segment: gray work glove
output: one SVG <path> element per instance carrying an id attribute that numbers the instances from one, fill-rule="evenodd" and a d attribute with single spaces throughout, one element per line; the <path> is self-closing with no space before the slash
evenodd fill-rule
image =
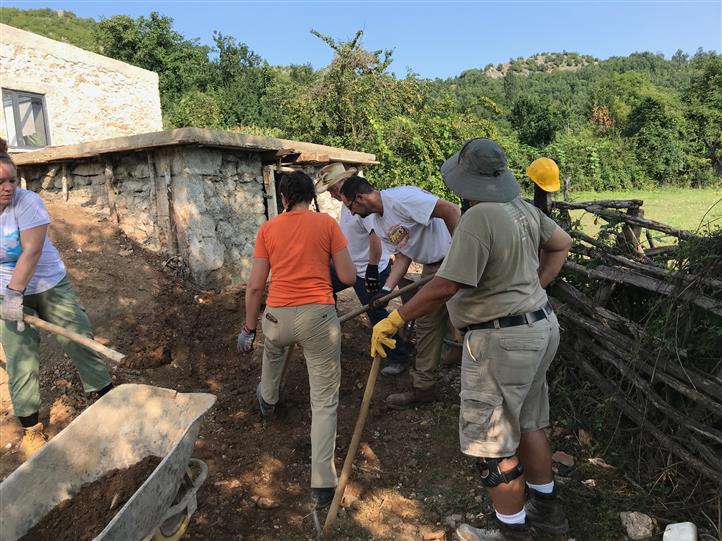
<path id="1" fill-rule="evenodd" d="M 237 338 L 237 350 L 241 353 L 249 353 L 253 351 L 253 344 L 255 340 L 256 334 L 256 330 L 251 330 L 247 328 L 245 324 L 244 324 L 240 333 Z"/>
<path id="2" fill-rule="evenodd" d="M 0 318 L 7 321 L 17 321 L 17 331 L 22 333 L 25 329 L 25 325 L 23 319 L 24 314 L 23 309 L 23 293 L 6 287 L 0 308 Z"/>

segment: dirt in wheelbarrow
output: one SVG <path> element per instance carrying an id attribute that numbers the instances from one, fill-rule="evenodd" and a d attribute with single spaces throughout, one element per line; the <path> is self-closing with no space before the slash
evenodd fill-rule
<path id="1" fill-rule="evenodd" d="M 128 468 L 112 470 L 93 482 L 84 484 L 73 498 L 62 501 L 24 536 L 19 541 L 91 541 L 101 532 L 161 462 L 161 457 L 149 456 Z"/>
<path id="2" fill-rule="evenodd" d="M 243 321 L 243 289 L 220 293 L 204 290 L 181 280 L 186 272 L 175 262 L 146 251 L 126 237 L 106 215 L 44 196 L 53 222 L 49 231 L 69 271 L 71 281 L 90 317 L 98 339 L 129 355 L 123 363 L 111 369 L 115 383 L 146 383 L 188 392 L 215 393 L 218 401 L 203 420 L 194 455 L 208 464 L 210 474 L 198 493 L 198 508 L 183 539 L 236 541 L 305 540 L 315 538 L 310 511 L 310 421 L 308 379 L 302 353 L 296 350 L 289 368 L 283 406 L 274 418 L 263 420 L 255 406 L 255 389 L 260 377 L 263 336 L 259 334 L 255 353 L 243 357 L 236 352 L 235 339 Z M 459 365 L 451 359 L 440 372 L 438 402 L 407 411 L 388 410 L 384 398 L 411 385 L 408 373 L 395 378 L 379 377 L 362 440 L 333 538 L 394 540 L 449 539 L 459 521 L 483 527 L 495 516 L 472 461 L 458 451 Z M 594 464 L 614 463 L 615 457 L 605 453 L 602 461 L 588 462 L 611 447 L 594 440 L 593 428 L 565 412 L 565 400 L 552 401 L 552 447 L 574 457 L 574 466 L 557 465 L 560 491 L 570 512 L 571 536 L 578 540 L 622 539 L 619 511 L 648 510 L 637 496 L 640 492 L 616 470 Z M 54 340 L 44 337 L 41 347 L 41 417 L 51 438 L 95 400 L 84 394 L 74 366 Z M 364 315 L 343 325 L 341 398 L 338 413 L 336 462 L 339 473 L 352 436 L 370 366 L 368 351 L 370 324 Z M 11 411 L 6 384 L 0 391 L 0 478 L 6 478 L 23 460 L 18 448 L 22 432 Z M 339 312 L 345 312 L 359 306 L 351 290 L 339 295 Z M 0 385 L 8 380 L 0 369 Z"/>

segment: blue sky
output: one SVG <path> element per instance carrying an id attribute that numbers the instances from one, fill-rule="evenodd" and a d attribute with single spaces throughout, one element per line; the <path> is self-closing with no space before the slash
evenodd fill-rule
<path id="1" fill-rule="evenodd" d="M 403 76 L 409 68 L 425 77 L 449 77 L 471 68 L 477 68 L 542 51 L 573 51 L 602 58 L 639 51 L 661 52 L 668 57 L 679 48 L 692 54 L 698 47 L 722 52 L 722 0 L 661 2 L 653 1 L 617 1 L 595 2 L 567 1 L 518 1 L 496 2 L 474 1 L 368 1 L 364 2 L 320 1 L 309 2 L 183 1 L 22 1 L 1 0 L 4 7 L 66 9 L 84 17 L 98 18 L 121 14 L 137 17 L 155 10 L 174 19 L 176 30 L 190 38 L 199 38 L 202 43 L 211 44 L 214 29 L 235 37 L 273 64 L 310 63 L 317 68 L 327 65 L 333 55 L 331 49 L 308 31 L 313 28 L 337 38 L 351 38 L 357 29 L 365 29 L 365 46 L 369 49 L 394 49 L 393 71 Z"/>

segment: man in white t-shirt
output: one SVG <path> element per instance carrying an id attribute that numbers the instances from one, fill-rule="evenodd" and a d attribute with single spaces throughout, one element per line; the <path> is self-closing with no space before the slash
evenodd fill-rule
<path id="1" fill-rule="evenodd" d="M 362 218 L 351 213 L 346 207 L 342 205 L 339 220 L 340 227 L 348 242 L 348 248 L 357 272 L 356 282 L 353 286 L 360 303 L 366 306 L 379 290 L 381 283 L 385 283 L 391 270 L 390 257 L 393 249 L 387 242 L 383 242 L 374 231 L 372 217 Z M 317 195 L 326 191 L 337 201 L 341 201 L 340 191 L 345 181 L 355 176 L 358 171 L 355 167 L 347 169 L 340 163 L 332 163 L 322 168 L 315 186 Z M 393 376 L 401 374 L 408 368 L 408 350 L 405 341 L 401 338 L 397 343 L 397 348 L 389 353 L 387 365 L 381 370 L 382 375 Z M 372 325 L 388 317 L 388 313 L 384 307 L 378 306 L 367 311 Z M 332 267 L 331 274 L 334 294 L 349 287 L 338 279 Z"/>
<path id="2" fill-rule="evenodd" d="M 414 186 L 405 186 L 378 191 L 365 179 L 357 177 L 345 182 L 341 190 L 343 203 L 350 212 L 363 218 L 372 217 L 374 231 L 393 246 L 396 253 L 394 267 L 376 297 L 383 296 L 395 288 L 406 273 L 412 260 L 423 265 L 422 278 L 436 273 L 448 251 L 453 233 L 460 216 L 459 207 L 426 191 Z M 404 392 L 391 394 L 386 401 L 388 406 L 394 409 L 405 409 L 421 403 L 434 401 L 436 397 L 435 389 L 443 339 L 449 326 L 447 308 L 443 305 L 416 321 L 417 351 L 412 377 L 412 388 Z"/>

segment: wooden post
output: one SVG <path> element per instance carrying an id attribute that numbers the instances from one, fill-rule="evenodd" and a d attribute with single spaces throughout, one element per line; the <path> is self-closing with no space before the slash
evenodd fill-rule
<path id="1" fill-rule="evenodd" d="M 263 166 L 263 185 L 267 202 L 268 220 L 278 214 L 278 207 L 275 180 L 275 166 L 271 165 Z"/>
<path id="2" fill-rule="evenodd" d="M 167 155 L 164 151 L 157 151 L 155 154 L 155 162 L 158 166 L 155 172 L 154 179 L 156 203 L 157 220 L 160 231 L 159 239 L 160 243 L 160 248 L 171 254 L 176 254 L 173 237 L 173 228 L 171 224 L 171 204 L 169 199 L 170 193 L 169 185 L 170 183 L 170 161 Z"/>
<path id="3" fill-rule="evenodd" d="M 162 228 L 159 227 L 159 191 L 166 195 L 163 189 L 159 190 L 157 185 L 158 177 L 156 174 L 155 166 L 151 155 L 151 151 L 147 151 L 146 155 L 150 181 L 150 201 L 149 205 L 150 209 L 150 215 L 152 222 L 154 242 L 157 242 L 158 248 L 161 251 L 164 243 Z"/>
<path id="4" fill-rule="evenodd" d="M 172 153 L 165 150 L 159 151 L 155 154 L 158 167 L 156 178 L 156 191 L 158 218 L 160 226 L 165 233 L 166 243 L 166 250 L 171 255 L 177 255 L 179 251 L 173 204 L 173 196 L 171 166 Z"/>
<path id="5" fill-rule="evenodd" d="M 627 245 L 633 253 L 644 255 L 644 251 L 640 240 L 642 228 L 640 225 L 632 225 L 624 223 L 622 227 L 622 235 Z M 627 208 L 627 214 L 631 216 L 642 218 L 644 217 L 644 210 L 638 207 L 636 208 Z"/>
<path id="6" fill-rule="evenodd" d="M 117 212 L 114 185 L 114 172 L 112 163 L 106 160 L 104 168 L 105 185 L 109 211 L 111 219 L 117 224 L 119 223 L 119 217 Z"/>
<path id="7" fill-rule="evenodd" d="M 549 216 L 551 211 L 552 205 L 552 194 L 543 190 L 538 185 L 534 184 L 534 205 L 542 211 L 545 215 Z"/>
<path id="8" fill-rule="evenodd" d="M 68 168 L 67 163 L 63 163 L 62 168 L 61 179 L 61 183 L 63 198 L 66 203 L 69 199 L 68 184 Z"/>

